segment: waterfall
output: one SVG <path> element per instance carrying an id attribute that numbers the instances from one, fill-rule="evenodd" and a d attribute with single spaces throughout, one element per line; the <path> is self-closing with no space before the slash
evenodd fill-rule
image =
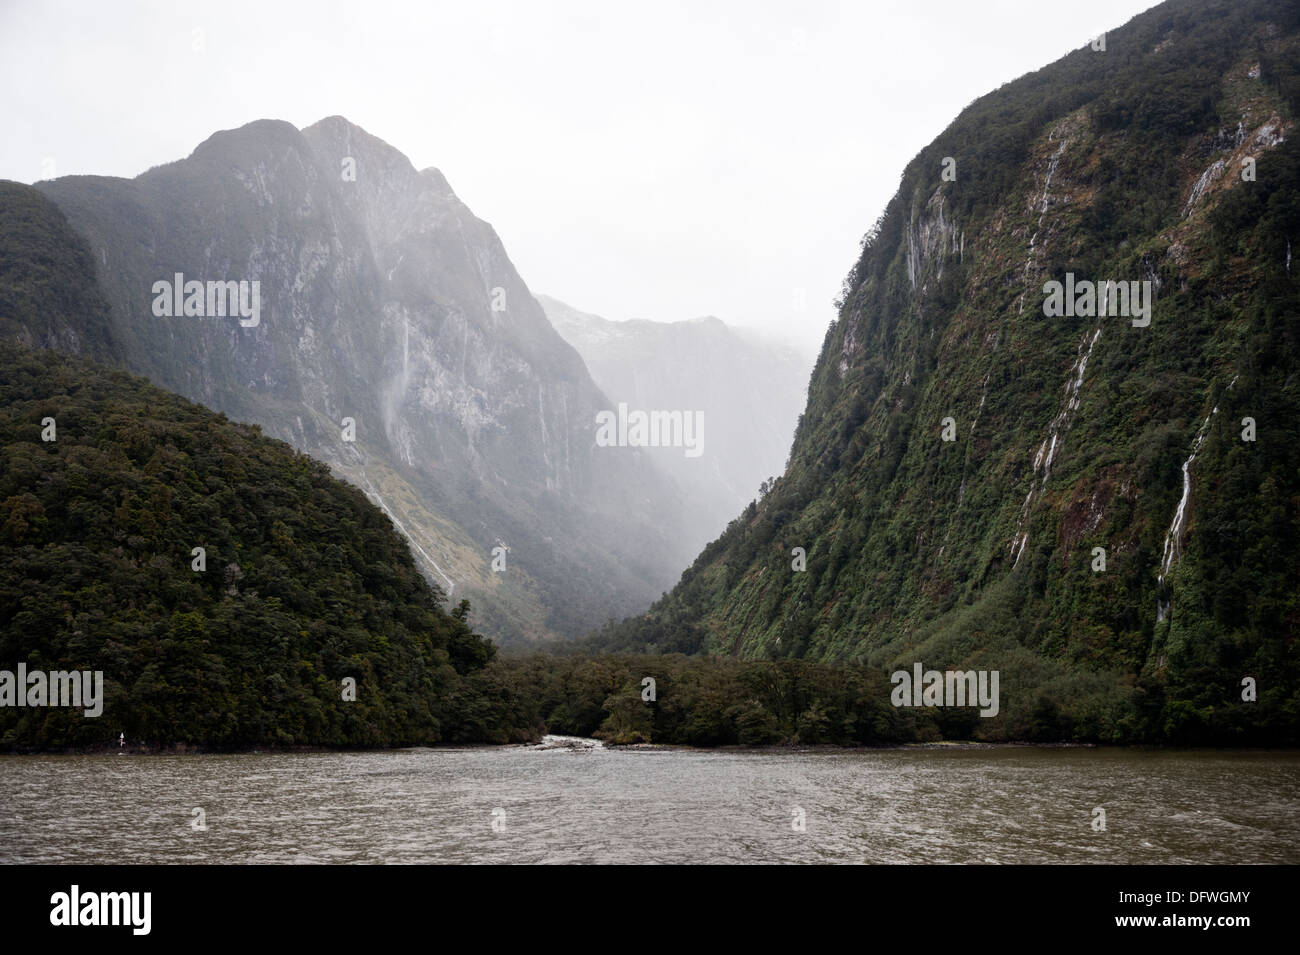
<path id="1" fill-rule="evenodd" d="M 1182 465 L 1183 485 L 1182 494 L 1169 529 L 1165 537 L 1158 580 L 1159 589 L 1163 590 L 1166 578 L 1180 554 L 1181 543 L 1191 491 L 1191 480 L 1190 469 L 1208 432 L 1209 424 L 1220 409 L 1216 404 L 1203 422 L 1194 440 L 1189 456 Z M 1157 602 L 1157 623 L 1162 622 L 1166 619 L 1171 608 L 1171 600 L 1158 595 Z M 1226 390 L 1231 390 L 1237 379 L 1235 375 Z"/>
<path id="2" fill-rule="evenodd" d="M 1068 137 L 1063 139 L 1060 145 L 1050 158 L 1045 177 L 1043 193 L 1037 204 L 1039 215 L 1035 230 L 1028 243 L 1028 252 L 1024 270 L 1024 279 L 1028 282 L 1036 257 L 1036 239 L 1043 226 L 1044 217 L 1050 203 L 1050 185 L 1062 155 L 1070 141 Z M 1024 292 L 1019 298 L 1019 313 L 1023 313 Z M 1057 130 L 1053 129 L 1049 134 L 1049 142 L 1053 140 Z"/>
<path id="3" fill-rule="evenodd" d="M 1027 543 L 1029 531 L 1024 527 L 1036 491 L 1046 484 L 1051 472 L 1051 467 L 1060 444 L 1060 434 L 1068 424 L 1069 416 L 1080 404 L 1079 394 L 1088 362 L 1103 329 L 1099 326 L 1079 346 L 1075 363 L 1071 367 L 1065 387 L 1065 399 L 1062 407 L 1050 424 L 1048 435 L 1039 447 L 1032 464 L 1031 488 L 1022 506 L 1016 534 L 1010 546 L 1010 553 L 1014 555 L 1014 565 L 1018 563 Z"/>

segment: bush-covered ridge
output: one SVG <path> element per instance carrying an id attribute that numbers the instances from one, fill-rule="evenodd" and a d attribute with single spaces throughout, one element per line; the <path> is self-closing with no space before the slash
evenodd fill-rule
<path id="1" fill-rule="evenodd" d="M 106 699 L 103 717 L 88 719 L 75 709 L 0 708 L 0 744 L 57 748 L 103 743 L 124 732 L 130 740 L 235 747 L 271 744 L 361 746 L 467 741 L 501 742 L 513 737 L 503 725 L 465 726 L 459 718 L 475 701 L 474 675 L 494 656 L 494 647 L 469 630 L 463 607 L 449 615 L 412 562 L 407 543 L 360 491 L 330 476 L 325 466 L 262 434 L 137 379 L 87 362 L 4 345 L 0 355 L 0 669 L 104 670 Z M 343 678 L 357 680 L 356 702 L 342 701 Z M 192 570 L 194 547 L 206 549 L 206 571 Z M 55 420 L 56 440 L 42 441 L 44 418 Z"/>

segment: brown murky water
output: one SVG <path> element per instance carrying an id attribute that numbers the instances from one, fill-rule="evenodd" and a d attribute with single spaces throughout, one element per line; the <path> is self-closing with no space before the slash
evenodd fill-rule
<path id="1" fill-rule="evenodd" d="M 328 863 L 519 862 L 1300 863 L 1300 752 L 1167 751 L 1062 749 L 722 752 L 678 750 L 577 750 L 556 746 L 348 753 L 175 756 L 0 756 L 0 862 Z M 1091 827 L 1097 806 L 1106 810 L 1106 832 Z M 195 809 L 202 809 L 207 831 L 195 830 Z"/>

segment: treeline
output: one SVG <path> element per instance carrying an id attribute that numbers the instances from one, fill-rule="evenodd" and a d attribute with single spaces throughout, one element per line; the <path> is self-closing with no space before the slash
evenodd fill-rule
<path id="1" fill-rule="evenodd" d="M 1240 701 L 1222 706 L 1195 727 L 1180 717 L 1182 702 L 1167 699 L 1161 682 L 1141 679 L 1118 689 L 1112 682 L 1065 670 L 1054 679 L 1025 671 L 1042 665 L 1024 651 L 1002 672 L 998 714 L 984 718 L 977 707 L 895 707 L 889 670 L 865 665 L 817 663 L 805 660 L 749 660 L 676 654 L 503 654 L 475 677 L 492 690 L 479 694 L 499 704 L 482 725 L 512 726 L 516 736 L 546 733 L 599 738 L 618 744 L 653 743 L 693 746 L 840 745 L 882 746 L 945 741 L 1192 745 L 1288 745 L 1288 720 L 1284 714 L 1267 715 L 1268 706 Z"/>
<path id="2" fill-rule="evenodd" d="M 537 732 L 600 738 L 617 744 L 658 743 L 707 747 L 734 745 L 759 746 L 784 743 L 885 745 L 940 737 L 933 721 L 889 704 L 890 686 L 886 674 L 859 667 L 845 667 L 800 661 L 749 661 L 680 655 L 566 654 L 504 654 L 485 670 L 482 678 L 499 686 L 500 698 L 511 700 L 513 709 L 503 722 L 533 726 Z M 952 713 L 952 719 L 964 723 L 965 717 Z"/>

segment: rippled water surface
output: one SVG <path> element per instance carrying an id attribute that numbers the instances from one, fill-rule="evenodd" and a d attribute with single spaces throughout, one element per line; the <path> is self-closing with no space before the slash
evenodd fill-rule
<path id="1" fill-rule="evenodd" d="M 510 747 L 346 753 L 154 756 L 0 756 L 0 862 L 298 862 L 399 863 L 443 862 L 898 862 L 1221 863 L 1300 862 L 1300 752 L 1160 751 L 1038 748 L 736 752 Z M 1107 831 L 1092 830 L 1093 808 L 1105 808 Z M 207 831 L 194 830 L 194 808 L 204 809 Z M 806 827 L 795 831 L 800 810 Z"/>

